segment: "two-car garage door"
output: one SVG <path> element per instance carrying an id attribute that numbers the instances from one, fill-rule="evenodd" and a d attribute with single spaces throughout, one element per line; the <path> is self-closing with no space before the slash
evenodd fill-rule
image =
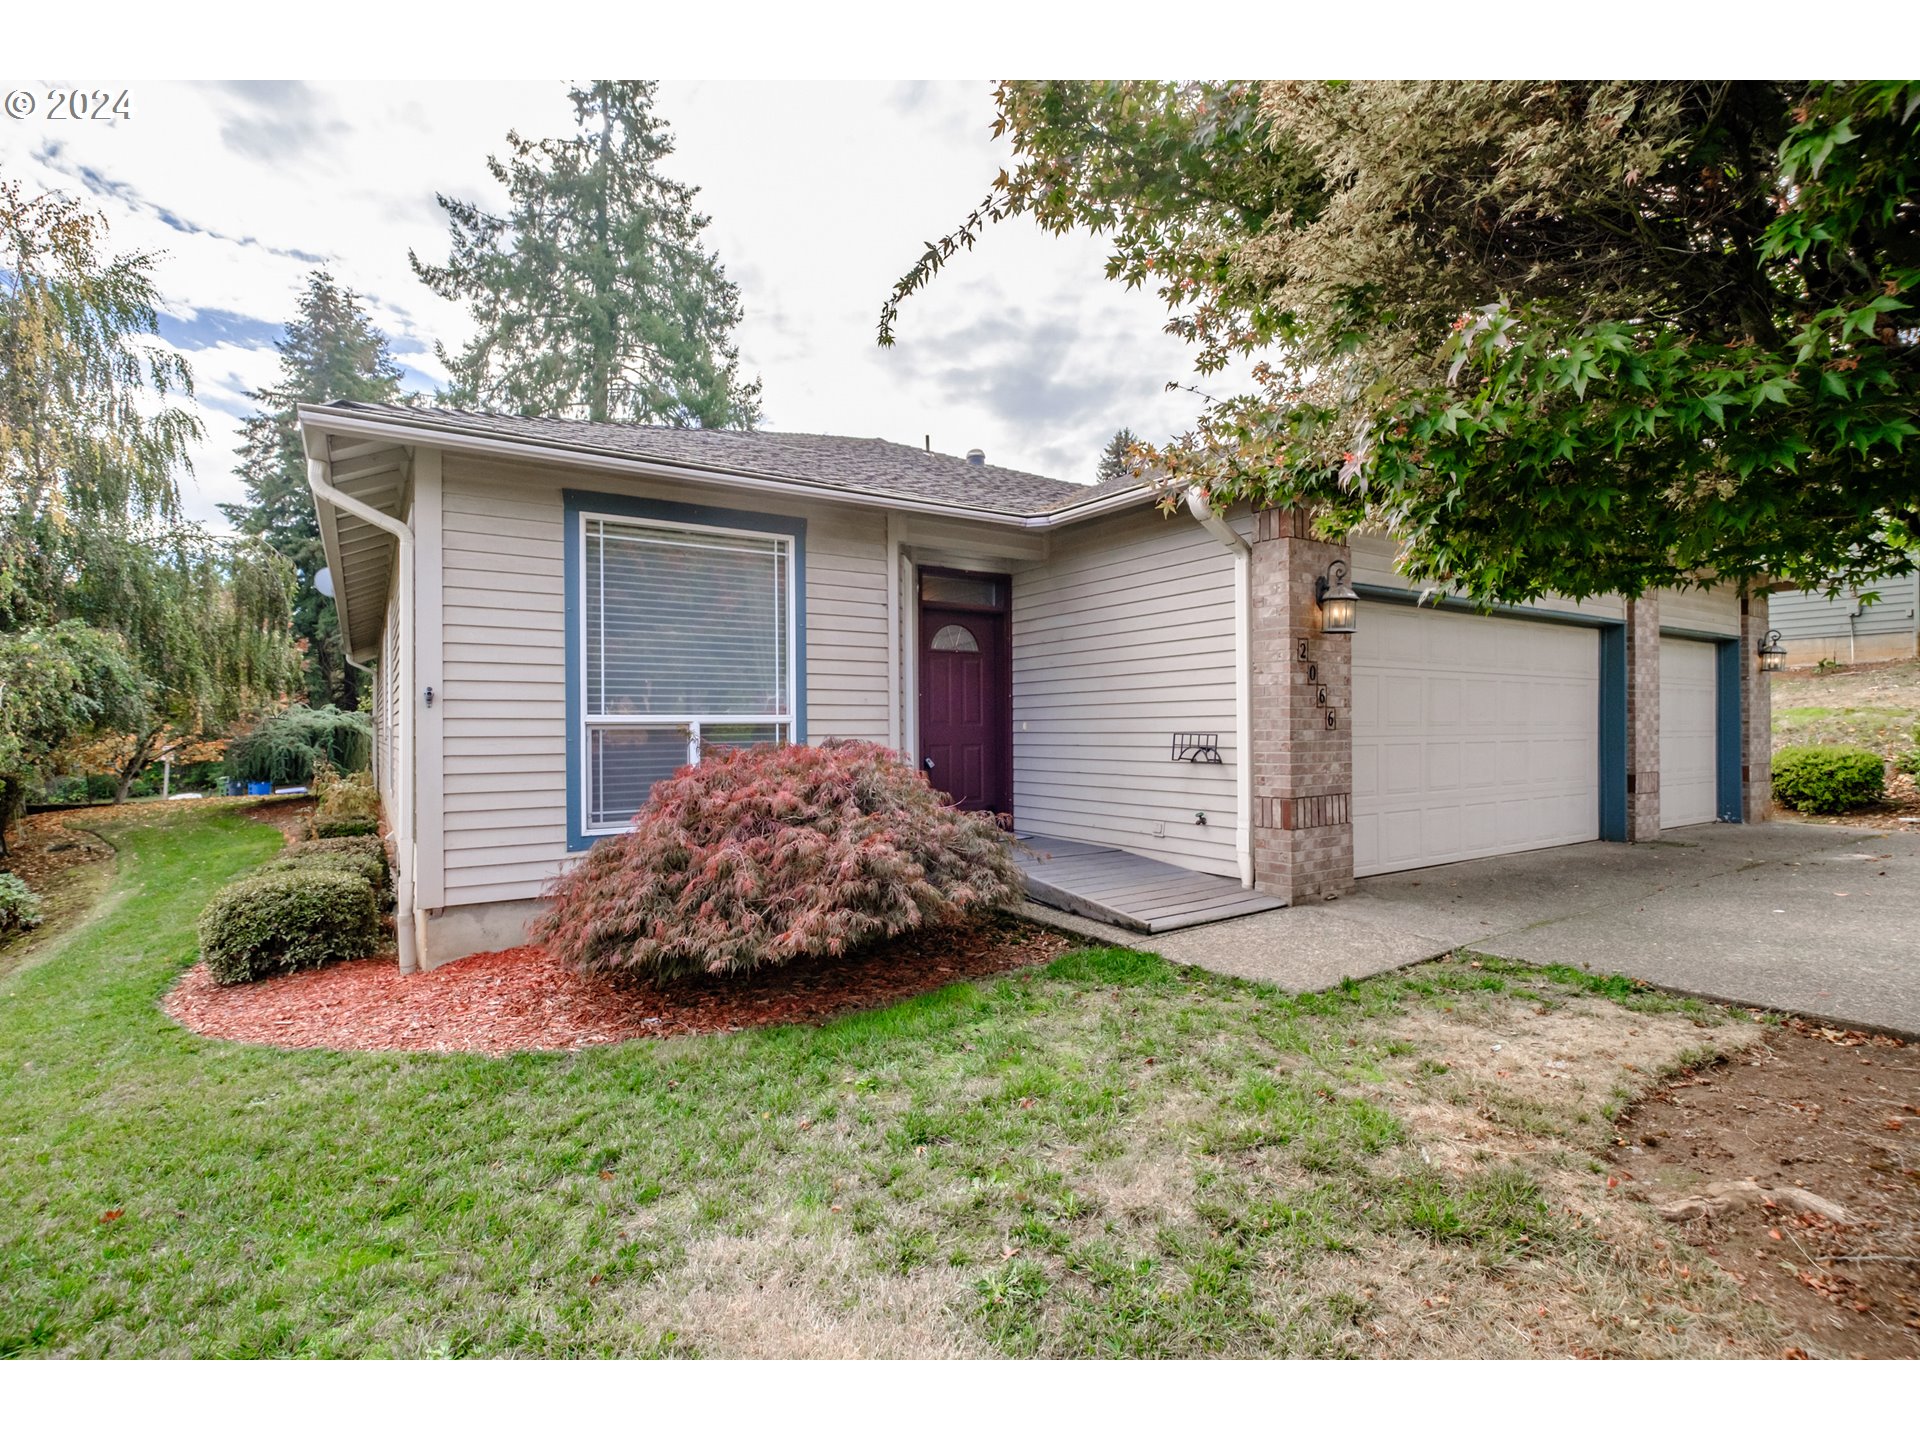
<path id="1" fill-rule="evenodd" d="M 1353 648 L 1354 873 L 1363 876 L 1599 838 L 1599 633 L 1595 629 L 1382 604 L 1363 604 Z"/>

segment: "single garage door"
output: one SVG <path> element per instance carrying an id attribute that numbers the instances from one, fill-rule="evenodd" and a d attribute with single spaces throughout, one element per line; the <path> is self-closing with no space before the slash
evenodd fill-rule
<path id="1" fill-rule="evenodd" d="M 1366 875 L 1597 839 L 1599 834 L 1599 635 L 1589 628 L 1476 616 L 1391 605 L 1362 604 L 1354 642 L 1353 793 L 1355 872 Z"/>
<path id="2" fill-rule="evenodd" d="M 1711 643 L 1663 638 L 1660 647 L 1660 820 L 1663 828 L 1713 822 L 1718 818 L 1717 733 L 1717 648 Z"/>

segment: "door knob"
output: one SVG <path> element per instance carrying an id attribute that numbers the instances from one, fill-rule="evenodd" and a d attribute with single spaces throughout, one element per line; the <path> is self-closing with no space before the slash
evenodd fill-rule
<path id="1" fill-rule="evenodd" d="M 934 768 L 935 764 L 933 757 L 929 756 L 924 759 L 924 765 L 926 769 L 930 771 Z"/>

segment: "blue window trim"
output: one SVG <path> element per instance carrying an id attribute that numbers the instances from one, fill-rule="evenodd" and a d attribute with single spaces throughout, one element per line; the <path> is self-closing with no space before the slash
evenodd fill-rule
<path id="1" fill-rule="evenodd" d="M 805 743 L 807 694 L 806 641 L 806 521 L 801 518 L 568 489 L 563 492 L 566 673 L 567 771 L 567 847 L 570 853 L 583 850 L 603 836 L 584 834 L 584 603 L 583 516 L 592 515 L 767 533 L 791 537 L 793 598 L 791 662 L 793 673 L 794 713 L 791 732 L 793 743 Z"/>
<path id="2" fill-rule="evenodd" d="M 1599 634 L 1599 734 L 1598 739 L 1599 839 L 1622 843 L 1629 839 L 1627 817 L 1627 651 L 1625 623 L 1619 619 L 1582 613 L 1509 605 L 1484 606 L 1453 596 L 1421 596 L 1419 592 L 1361 583 L 1353 588 L 1363 599 L 1430 609 L 1598 630 Z"/>

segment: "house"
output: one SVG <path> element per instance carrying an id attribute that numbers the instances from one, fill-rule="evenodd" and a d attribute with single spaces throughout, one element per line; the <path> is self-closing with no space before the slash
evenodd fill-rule
<path id="1" fill-rule="evenodd" d="M 1806 666 L 1825 660 L 1853 663 L 1914 658 L 1920 651 L 1920 574 L 1910 573 L 1847 587 L 1830 596 L 1818 590 L 1780 590 L 1771 597 L 1772 624 L 1779 630 L 1788 666 Z"/>
<path id="2" fill-rule="evenodd" d="M 1767 598 L 1708 589 L 1477 612 L 1453 599 L 1422 599 L 1397 573 L 1389 539 L 1324 544 L 1290 511 L 1212 513 L 1202 500 L 1168 512 L 1142 483 L 1083 487 L 876 439 L 620 426 L 339 402 L 299 410 L 344 646 L 356 663 L 376 666 L 377 773 L 398 855 L 403 966 L 427 965 L 519 942 L 549 880 L 598 837 L 620 831 L 656 781 L 713 744 L 869 739 L 914 755 L 960 804 L 1010 813 L 1019 832 L 1115 848 L 1300 903 L 1341 894 L 1366 875 L 1593 839 L 1652 840 L 1667 826 L 1764 818 L 1768 803 L 1768 694 L 1756 649 L 1767 630 Z M 1320 589 L 1346 577 L 1357 597 L 1353 632 L 1328 631 Z"/>

